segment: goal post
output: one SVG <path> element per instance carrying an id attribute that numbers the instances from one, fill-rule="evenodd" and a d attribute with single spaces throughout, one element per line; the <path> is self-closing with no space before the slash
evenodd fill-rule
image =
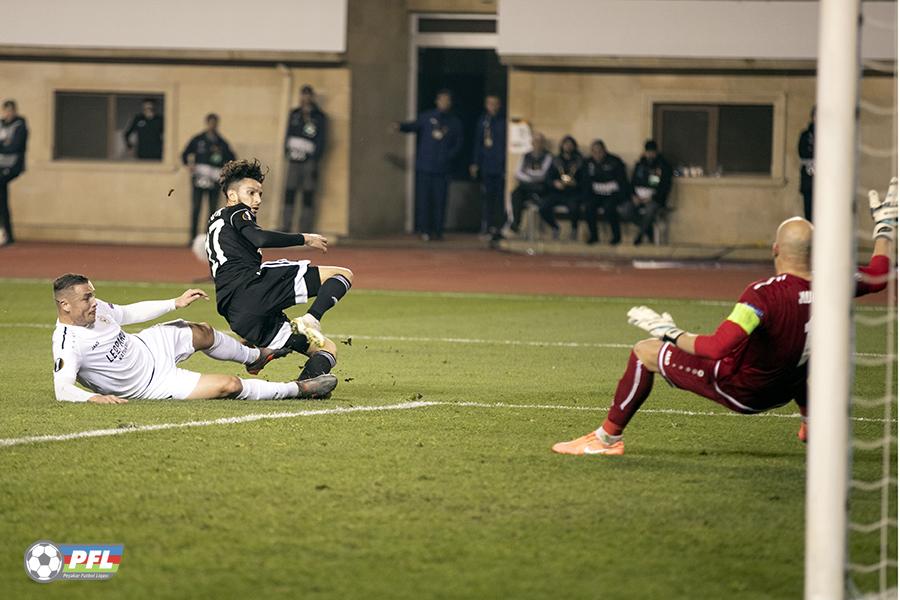
<path id="1" fill-rule="evenodd" d="M 852 379 L 851 359 L 853 331 L 852 305 L 856 250 L 855 202 L 856 196 L 857 111 L 860 73 L 860 0 L 822 0 L 820 4 L 817 72 L 814 201 L 815 224 L 812 261 L 814 298 L 809 331 L 811 346 L 808 389 L 810 401 L 806 496 L 805 573 L 805 600 L 832 600 L 844 597 L 847 548 L 847 507 L 850 449 L 849 417 Z"/>

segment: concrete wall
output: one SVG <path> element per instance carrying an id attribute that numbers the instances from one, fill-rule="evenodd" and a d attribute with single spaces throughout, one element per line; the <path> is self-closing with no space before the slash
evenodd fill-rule
<path id="1" fill-rule="evenodd" d="M 405 149 L 406 137 L 390 131 L 389 124 L 405 117 L 407 99 L 409 52 L 409 19 L 404 0 L 386 0 L 376 3 L 366 0 L 350 0 L 348 7 L 348 59 L 353 81 L 352 97 L 351 156 L 349 229 L 351 236 L 362 237 L 403 231 L 405 216 Z"/>
<path id="2" fill-rule="evenodd" d="M 410 12 L 432 12 L 455 13 L 496 13 L 498 8 L 498 0 L 407 0 L 406 4 Z"/>
<path id="3" fill-rule="evenodd" d="M 16 233 L 20 239 L 98 241 L 124 243 L 182 244 L 188 240 L 190 187 L 188 171 L 180 165 L 180 152 L 190 137 L 203 129 L 203 116 L 213 110 L 221 115 L 221 131 L 240 157 L 256 157 L 271 168 L 260 222 L 264 226 L 274 226 L 280 213 L 284 164 L 281 150 L 288 109 L 297 103 L 300 84 L 314 84 L 331 119 L 331 134 L 321 177 L 322 208 L 317 229 L 328 234 L 344 235 L 348 232 L 350 76 L 347 67 L 300 68 L 115 64 L 103 63 L 0 61 L 0 88 L 18 101 L 20 113 L 28 119 L 30 134 L 26 173 L 11 184 L 11 204 Z M 56 90 L 164 92 L 166 121 L 164 159 L 159 163 L 52 160 L 54 106 L 53 99 Z"/>
<path id="4" fill-rule="evenodd" d="M 74 47 L 88 48 L 195 49 L 242 51 L 344 52 L 346 44 L 346 0 L 255 0 L 251 7 L 242 0 L 218 0 L 212 2 L 173 0 L 155 0 L 143 8 L 131 2 L 104 0 L 80 0 L 73 2 L 54 0 L 28 0 L 4 15 L 1 44 L 11 46 Z M 248 32 L 248 22 L 252 22 L 252 33 Z"/>
<path id="5" fill-rule="evenodd" d="M 796 152 L 797 138 L 804 127 L 815 96 L 814 76 L 701 75 L 582 72 L 533 69 L 512 69 L 510 75 L 509 116 L 528 120 L 536 130 L 546 133 L 555 152 L 558 141 L 564 134 L 573 134 L 585 152 L 591 140 L 599 137 L 631 167 L 641 153 L 643 141 L 652 135 L 652 105 L 654 101 L 712 102 L 771 101 L 774 105 L 773 177 L 709 178 L 676 179 L 671 200 L 676 209 L 671 218 L 670 242 L 727 245 L 769 245 L 775 228 L 784 218 L 802 214 L 802 199 L 799 193 L 799 164 Z M 866 144 L 886 149 L 896 143 L 890 119 L 863 113 L 862 134 Z M 891 160 L 860 156 L 860 186 L 885 188 L 889 177 L 896 172 Z M 890 78 L 865 78 L 862 87 L 862 98 L 881 105 L 889 104 L 894 97 Z M 869 221 L 863 198 L 859 198 L 860 223 L 868 228 Z M 510 165 L 517 164 L 518 156 L 510 156 Z"/>

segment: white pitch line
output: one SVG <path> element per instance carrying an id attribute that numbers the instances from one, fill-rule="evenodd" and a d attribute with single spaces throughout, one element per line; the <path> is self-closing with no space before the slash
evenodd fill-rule
<path id="1" fill-rule="evenodd" d="M 606 407 L 554 405 L 434 401 L 412 401 L 390 405 L 357 406 L 270 413 L 254 414 L 208 420 L 157 424 L 123 428 L 90 430 L 65 434 L 0 439 L 0 447 L 91 438 L 116 436 L 132 433 L 219 425 L 236 424 L 259 421 L 323 415 L 406 410 L 436 406 L 497 409 L 526 409 L 572 411 L 606 411 Z M 672 415 L 694 417 L 738 417 L 799 419 L 801 414 L 765 413 L 746 415 L 724 411 L 693 411 L 677 409 L 642 409 L 640 414 Z M 853 421 L 864 422 L 885 423 L 884 419 L 860 417 L 851 417 Z M 896 419 L 890 421 L 895 424 Z"/>
<path id="2" fill-rule="evenodd" d="M 798 413 L 775 413 L 767 412 L 747 415 L 728 411 L 692 411 L 680 409 L 647 409 L 643 408 L 639 410 L 639 414 L 664 414 L 684 416 L 723 417 L 781 418 L 798 419 L 803 416 Z M 465 402 L 454 402 L 434 401 L 432 405 L 449 406 L 461 406 L 483 408 L 534 409 L 553 410 L 592 411 L 604 411 L 609 410 L 607 406 L 590 407 L 586 406 L 547 405 Z M 850 417 L 852 421 L 863 422 L 884 423 L 886 419 L 880 418 L 856 417 Z M 891 423 L 896 423 L 897 419 L 891 419 Z"/>
<path id="3" fill-rule="evenodd" d="M 468 292 L 440 292 L 396 290 L 360 289 L 355 287 L 353 295 L 404 297 L 420 297 L 454 299 L 515 300 L 533 301 L 582 302 L 613 304 L 694 304 L 710 306 L 732 307 L 736 301 L 722 300 L 703 300 L 687 298 L 665 298 L 584 296 L 512 293 Z M 183 287 L 187 284 L 175 282 L 150 282 L 107 280 L 98 280 L 93 282 L 112 287 L 123 287 L 130 286 L 142 288 L 169 287 Z M 0 278 L 0 282 L 31 284 L 47 286 L 53 279 L 29 278 Z M 869 312 L 884 312 L 888 307 L 875 305 L 856 305 L 855 310 Z M 211 282 L 194 285 L 196 287 L 211 287 Z"/>
<path id="4" fill-rule="evenodd" d="M 237 424 L 257 421 L 323 415 L 414 409 L 433 405 L 433 402 L 417 401 L 390 405 L 338 407 L 323 409 L 313 409 L 298 411 L 249 414 L 235 417 L 227 417 L 209 420 L 183 422 L 179 423 L 166 423 L 123 428 L 90 430 L 66 434 L 34 436 L 0 439 L 0 447 L 58 441 L 67 441 L 77 439 L 114 436 L 132 433 L 231 424 Z"/>
<path id="5" fill-rule="evenodd" d="M 493 345 L 536 347 L 590 348 L 611 349 L 625 349 L 632 348 L 634 344 L 622 343 L 580 342 L 560 341 L 542 341 L 470 338 L 410 336 L 377 336 L 341 333 L 328 333 L 335 338 L 354 338 L 359 340 L 376 341 L 392 341 L 434 343 Z M 0 323 L 0 328 L 23 328 L 52 329 L 56 325 L 33 323 Z M 872 358 L 887 358 L 887 354 L 873 353 L 856 353 L 855 357 Z"/>

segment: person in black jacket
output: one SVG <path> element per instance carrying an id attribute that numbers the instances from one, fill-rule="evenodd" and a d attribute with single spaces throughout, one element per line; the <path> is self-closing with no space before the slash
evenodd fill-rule
<path id="1" fill-rule="evenodd" d="M 798 143 L 798 152 L 801 164 L 800 171 L 800 191 L 803 197 L 804 209 L 804 215 L 807 220 L 812 221 L 813 201 L 813 184 L 815 168 L 814 153 L 815 111 L 814 106 L 810 114 L 810 121 L 807 127 L 801 134 Z"/>
<path id="2" fill-rule="evenodd" d="M 205 195 L 207 198 L 209 217 L 217 210 L 219 202 L 219 189 L 218 180 L 222 165 L 237 158 L 228 143 L 218 132 L 219 118 L 217 114 L 211 113 L 206 116 L 206 130 L 193 137 L 182 152 L 182 163 L 190 168 L 192 181 L 191 234 L 187 244 L 191 244 L 197 233 L 200 209 Z"/>
<path id="3" fill-rule="evenodd" d="M 161 160 L 162 152 L 164 125 L 163 117 L 159 114 L 156 100 L 149 98 L 142 101 L 142 112 L 134 116 L 131 123 L 124 133 L 125 143 L 129 150 L 136 148 L 135 156 L 139 159 Z M 130 137 L 136 133 L 137 143 L 133 143 Z"/>
<path id="4" fill-rule="evenodd" d="M 602 207 L 605 219 L 609 222 L 612 232 L 611 245 L 618 245 L 621 240 L 621 232 L 619 216 L 619 206 L 629 197 L 630 186 L 628 182 L 625 165 L 619 156 L 607 152 L 607 148 L 602 140 L 595 140 L 591 146 L 591 155 L 585 162 L 585 184 L 586 188 L 585 203 L 585 215 L 590 233 L 587 244 L 593 244 L 599 241 L 597 220 L 598 210 Z"/>
<path id="5" fill-rule="evenodd" d="M 545 136 L 541 133 L 535 131 L 532 135 L 532 150 L 522 156 L 514 178 L 519 182 L 511 196 L 513 212 L 512 231 L 518 234 L 525 205 L 530 199 L 536 199 L 539 206 L 547 192 L 547 179 L 553 160 L 553 155 L 546 150 Z"/>
<path id="6" fill-rule="evenodd" d="M 3 115 L 0 121 L 0 221 L 3 227 L 4 240 L 0 240 L 0 245 L 13 243 L 14 239 L 8 197 L 8 184 L 25 170 L 25 157 L 27 146 L 28 131 L 25 119 L 18 115 L 16 102 L 12 100 L 5 100 L 2 105 Z"/>
<path id="7" fill-rule="evenodd" d="M 501 101 L 498 95 L 492 94 L 485 97 L 485 111 L 478 120 L 474 138 L 473 160 L 469 168 L 472 178 L 481 177 L 482 212 L 482 232 L 491 234 L 492 243 L 502 239 L 501 230 L 506 223 L 505 198 L 506 134 L 506 120 L 501 111 Z"/>
<path id="8" fill-rule="evenodd" d="M 668 162 L 659 152 L 657 143 L 653 140 L 648 140 L 644 147 L 644 152 L 639 160 L 635 165 L 631 182 L 633 193 L 631 203 L 626 205 L 630 208 L 631 220 L 638 225 L 639 230 L 634 242 L 635 246 L 641 244 L 645 236 L 648 241 L 653 240 L 653 225 L 660 211 L 665 208 L 672 183 L 672 169 Z"/>
<path id="9" fill-rule="evenodd" d="M 300 218 L 300 231 L 309 231 L 313 228 L 315 217 L 315 193 L 317 188 L 319 165 L 327 141 L 327 117 L 315 100 L 315 92 L 312 86 L 306 84 L 301 88 L 300 105 L 290 113 L 285 139 L 285 152 L 289 160 L 282 216 L 282 229 L 286 231 L 294 231 L 293 220 L 296 192 L 302 190 L 302 206 Z"/>
<path id="10" fill-rule="evenodd" d="M 571 239 L 576 240 L 580 208 L 583 191 L 584 169 L 584 160 L 578 149 L 577 142 L 573 136 L 567 134 L 560 143 L 559 153 L 554 159 L 548 175 L 550 186 L 550 192 L 541 205 L 540 214 L 544 221 L 552 227 L 554 239 L 558 239 L 560 229 L 554 213 L 556 206 L 562 205 L 567 208 L 571 222 Z"/>
<path id="11" fill-rule="evenodd" d="M 415 210 L 416 231 L 421 234 L 424 240 L 437 241 L 443 239 L 448 187 L 454 160 L 461 150 L 463 141 L 461 120 L 451 113 L 452 97 L 449 90 L 443 89 L 436 94 L 435 104 L 436 108 L 422 113 L 413 121 L 393 124 L 395 131 L 417 134 Z"/>

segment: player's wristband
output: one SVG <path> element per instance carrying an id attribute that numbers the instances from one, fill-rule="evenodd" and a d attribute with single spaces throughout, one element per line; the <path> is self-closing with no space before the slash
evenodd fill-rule
<path id="1" fill-rule="evenodd" d="M 676 345 L 678 338 L 686 332 L 678 328 L 673 327 L 666 331 L 663 335 L 662 340 Z"/>
<path id="2" fill-rule="evenodd" d="M 298 234 L 300 239 L 300 243 L 299 244 L 300 246 L 304 246 L 305 244 L 305 236 L 302 234 Z"/>

